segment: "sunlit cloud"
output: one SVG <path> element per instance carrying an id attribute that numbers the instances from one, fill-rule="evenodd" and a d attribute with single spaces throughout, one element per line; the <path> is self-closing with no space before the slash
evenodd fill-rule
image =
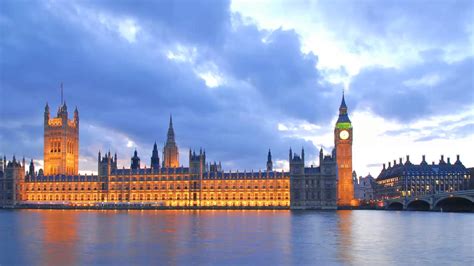
<path id="1" fill-rule="evenodd" d="M 173 60 L 179 62 L 184 62 L 193 63 L 195 60 L 197 53 L 197 48 L 195 47 L 188 47 L 181 45 L 177 45 L 170 49 L 166 52 L 166 56 L 169 60 Z"/>
<path id="2" fill-rule="evenodd" d="M 223 82 L 222 77 L 215 73 L 210 72 L 206 72 L 205 73 L 201 73 L 197 74 L 205 81 L 207 87 L 208 86 L 210 88 L 214 88 L 220 86 Z"/>
<path id="3" fill-rule="evenodd" d="M 422 86 L 429 86 L 431 87 L 436 85 L 440 83 L 442 79 L 439 74 L 428 74 L 430 75 L 425 75 L 418 79 L 410 79 L 403 82 L 404 85 L 409 87 L 413 87 L 416 88 Z"/>
<path id="4" fill-rule="evenodd" d="M 134 43 L 136 40 L 136 36 L 139 31 L 140 31 L 140 27 L 136 24 L 136 22 L 130 19 L 126 19 L 124 20 L 119 22 L 118 25 L 118 29 L 122 37 L 124 38 L 131 43 Z"/>

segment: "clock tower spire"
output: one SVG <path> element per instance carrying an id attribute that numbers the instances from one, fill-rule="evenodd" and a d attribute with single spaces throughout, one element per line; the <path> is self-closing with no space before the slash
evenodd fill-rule
<path id="1" fill-rule="evenodd" d="M 339 108 L 339 116 L 335 127 L 334 134 L 336 155 L 338 182 L 337 197 L 337 203 L 339 207 L 345 207 L 354 205 L 354 190 L 352 178 L 352 154 L 353 128 L 347 112 L 348 108 L 345 102 L 344 92 L 343 92 L 341 104 Z"/>

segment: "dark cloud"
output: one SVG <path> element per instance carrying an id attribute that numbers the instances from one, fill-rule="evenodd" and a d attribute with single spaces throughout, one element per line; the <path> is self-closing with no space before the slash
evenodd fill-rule
<path id="1" fill-rule="evenodd" d="M 48 101 L 54 112 L 59 102 L 59 82 L 64 81 L 66 98 L 71 114 L 75 105 L 79 108 L 81 120 L 81 155 L 91 162 L 91 170 L 95 170 L 95 152 L 99 149 L 120 151 L 119 158 L 126 163 L 134 147 L 126 147 L 128 139 L 133 140 L 143 161 L 148 164 L 152 145 L 155 140 L 162 147 L 167 129 L 169 114 L 173 114 L 179 147 L 206 148 L 209 160 L 220 160 L 229 168 L 264 168 L 267 150 L 271 148 L 275 160 L 286 160 L 289 146 L 298 151 L 304 146 L 309 160 L 315 160 L 317 148 L 300 138 L 290 137 L 276 129 L 279 122 L 295 123 L 305 121 L 332 128 L 330 122 L 337 114 L 341 88 L 327 83 L 317 69 L 318 57 L 314 53 L 302 53 L 299 37 L 295 31 L 279 29 L 272 31 L 259 29 L 255 24 L 243 22 L 239 14 L 231 13 L 228 1 L 82 1 L 55 2 L 0 1 L 0 152 L 8 154 L 23 154 L 29 157 L 42 158 L 43 106 Z M 363 70 L 353 81 L 346 100 L 351 110 L 368 108 L 388 119 L 408 121 L 464 109 L 472 105 L 472 58 L 448 63 L 442 61 L 439 51 L 424 54 L 425 62 L 401 69 L 375 67 Z M 390 39 L 397 30 L 385 35 L 384 30 L 391 21 L 382 14 L 362 13 L 355 18 L 362 21 L 364 14 L 369 16 L 369 21 L 380 21 L 382 25 L 366 25 L 369 32 Z M 226 81 L 215 88 L 209 88 L 195 72 L 212 64 Z M 136 36 L 136 42 L 128 42 L 121 34 L 117 23 L 132 19 L 140 29 Z M 181 47 L 194 52 L 181 61 L 167 59 L 167 52 Z M 464 32 L 456 29 L 457 22 L 447 21 L 448 37 L 462 41 Z M 416 80 L 439 75 L 439 80 L 430 86 Z M 403 10 L 394 8 L 386 17 L 391 18 Z M 361 41 L 359 49 L 371 49 L 370 45 Z M 413 24 L 416 31 L 426 18 L 420 18 L 420 23 Z M 432 37 L 431 29 L 427 29 L 426 40 Z"/>
<path id="2" fill-rule="evenodd" d="M 119 17 L 124 18 L 133 18 L 137 20 L 151 31 L 156 39 L 165 39 L 171 42 L 183 42 L 191 44 L 216 45 L 223 41 L 230 28 L 230 0 L 215 1 L 211 0 L 203 1 L 179 0 L 141 1 L 130 1 L 100 0 L 96 1 L 79 2 L 85 7 Z"/>
<path id="3" fill-rule="evenodd" d="M 77 104 L 81 120 L 81 153 L 89 162 L 94 171 L 95 149 L 128 152 L 133 148 L 117 147 L 113 145 L 125 145 L 125 140 L 112 140 L 126 136 L 135 142 L 143 161 L 147 163 L 152 144 L 156 140 L 161 146 L 165 138 L 169 114 L 173 113 L 178 144 L 182 147 L 206 148 L 209 160 L 223 160 L 224 165 L 234 168 L 264 168 L 267 149 L 272 148 L 275 160 L 287 158 L 287 149 L 292 145 L 296 150 L 304 146 L 309 158 L 316 157 L 316 150 L 311 143 L 297 138 L 289 138 L 277 132 L 277 123 L 289 119 L 306 120 L 321 123 L 329 121 L 337 109 L 336 98 L 316 71 L 317 56 L 301 53 L 299 40 L 296 32 L 280 30 L 269 32 L 258 30 L 255 25 L 240 24 L 231 29 L 228 2 L 207 1 L 203 5 L 192 2 L 141 2 L 136 6 L 127 1 L 111 2 L 34 3 L 2 1 L 0 25 L 2 33 L 1 51 L 1 110 L 2 126 L 0 131 L 1 151 L 8 154 L 22 152 L 29 157 L 42 158 L 42 119 L 44 103 L 48 101 L 54 113 L 59 101 L 59 81 L 65 83 L 65 97 L 71 113 Z M 165 51 L 178 45 L 197 47 L 196 64 L 208 60 L 212 60 L 231 82 L 210 90 L 196 74 L 194 64 L 167 59 Z M 115 19 L 133 18 L 142 30 L 136 43 L 129 43 L 111 26 L 97 18 L 103 15 Z M 118 154 L 125 163 L 131 154 Z M 265 36 L 268 42 L 261 42 Z"/>
<path id="4" fill-rule="evenodd" d="M 391 45 L 408 40 L 415 45 L 424 45 L 431 47 L 453 48 L 453 44 L 469 47 L 471 43 L 473 14 L 474 6 L 473 1 L 468 0 L 454 1 L 435 1 L 421 0 L 417 1 L 405 0 L 396 0 L 376 1 L 372 0 L 352 1 L 336 0 L 338 1 L 321 1 L 316 4 L 319 11 L 321 22 L 337 33 L 353 40 L 353 49 L 371 50 L 370 39 L 376 39 Z"/>
<path id="5" fill-rule="evenodd" d="M 449 63 L 437 60 L 432 60 L 402 68 L 371 67 L 364 69 L 352 79 L 350 87 L 357 104 L 357 108 L 367 108 L 387 119 L 393 119 L 404 122 L 417 120 L 435 115 L 445 115 L 464 111 L 472 107 L 474 96 L 474 86 L 472 73 L 474 69 L 474 57 L 469 57 L 462 60 Z"/>
<path id="6" fill-rule="evenodd" d="M 312 53 L 305 54 L 301 53 L 301 45 L 299 37 L 295 31 L 278 29 L 271 32 L 259 31 L 255 24 L 247 25 L 236 23 L 237 30 L 227 40 L 222 50 L 223 64 L 225 70 L 237 78 L 246 81 L 257 89 L 265 103 L 272 109 L 281 109 L 283 113 L 302 118 L 313 123 L 327 123 L 334 112 L 327 112 L 337 106 L 338 97 L 334 91 L 334 87 L 329 86 L 315 69 L 317 62 L 317 56 Z"/>

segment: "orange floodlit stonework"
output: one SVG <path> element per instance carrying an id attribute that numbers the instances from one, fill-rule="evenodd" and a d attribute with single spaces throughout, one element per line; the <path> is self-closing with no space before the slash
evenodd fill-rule
<path id="1" fill-rule="evenodd" d="M 186 168 L 171 168 L 164 171 L 154 171 L 150 168 L 134 170 L 129 169 L 113 171 L 110 176 L 86 176 L 68 177 L 54 177 L 44 180 L 39 179 L 21 184 L 24 188 L 18 200 L 33 203 L 44 203 L 89 206 L 100 204 L 121 204 L 126 203 L 149 204 L 153 206 L 169 206 L 183 207 L 187 206 L 244 207 L 268 207 L 272 206 L 289 207 L 289 176 L 283 172 L 229 173 L 207 173 L 201 177 L 189 173 Z M 102 159 L 109 160 L 108 154 Z"/>
<path id="2" fill-rule="evenodd" d="M 20 205 L 32 207 L 36 205 L 87 206 L 118 208 L 137 207 L 167 207 L 278 208 L 305 209 L 336 209 L 338 204 L 342 206 L 354 206 L 358 204 L 353 199 L 352 174 L 352 126 L 347 116 L 347 108 L 343 99 L 335 132 L 335 148 L 330 155 L 324 155 L 322 148 L 319 153 L 319 165 L 306 167 L 304 148 L 299 155 L 290 149 L 289 157 L 290 171 L 274 171 L 271 152 L 269 150 L 265 171 L 223 171 L 220 163 L 206 163 L 206 151 L 196 152 L 189 150 L 189 162 L 188 167 L 179 166 L 179 156 L 171 116 L 166 142 L 163 146 L 162 162 L 160 162 L 157 144 L 153 146 L 149 167 L 143 167 L 136 150 L 131 158 L 130 168 L 117 168 L 117 155 L 98 153 L 98 175 L 78 175 L 79 135 L 79 115 L 76 108 L 73 120 L 68 120 L 67 105 L 62 103 L 55 118 L 50 118 L 49 105 L 44 110 L 44 170 L 36 172 L 32 160 L 25 176 L 25 162 L 7 162 L 4 157 L 0 172 L 5 173 L 0 176 L 0 200 L 2 205 Z"/>
<path id="3" fill-rule="evenodd" d="M 55 118 L 50 118 L 50 112 L 48 104 L 46 105 L 44 113 L 44 175 L 78 175 L 79 150 L 79 116 L 77 108 L 74 112 L 74 116 L 73 120 L 68 120 L 68 113 L 66 103 L 62 103 Z"/>
<path id="4" fill-rule="evenodd" d="M 338 177 L 338 196 L 337 205 L 341 207 L 358 206 L 357 201 L 354 200 L 354 187 L 352 177 L 352 152 L 353 130 L 351 122 L 348 116 L 344 95 L 339 110 L 339 115 L 334 132 L 337 165 Z"/>

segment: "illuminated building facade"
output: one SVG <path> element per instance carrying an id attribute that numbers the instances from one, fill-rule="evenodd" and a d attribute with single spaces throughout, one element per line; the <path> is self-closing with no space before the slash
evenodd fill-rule
<path id="1" fill-rule="evenodd" d="M 335 148 L 336 152 L 337 170 L 338 181 L 337 194 L 337 205 L 342 207 L 354 205 L 354 186 L 352 176 L 352 152 L 353 130 L 352 125 L 347 112 L 347 106 L 343 95 L 342 101 L 339 110 L 339 116 L 334 131 Z"/>
<path id="2" fill-rule="evenodd" d="M 69 121 L 68 116 L 67 106 L 64 101 L 58 109 L 56 117 L 50 119 L 50 112 L 48 104 L 46 104 L 44 114 L 44 174 L 48 176 L 53 175 L 78 175 L 79 149 L 79 114 L 77 108 L 75 109 L 73 119 Z"/>
<path id="3" fill-rule="evenodd" d="M 128 202 L 149 202 L 161 206 L 169 206 L 184 207 L 188 206 L 201 207 L 282 207 L 289 206 L 289 177 L 287 172 L 228 172 L 218 171 L 216 164 L 209 166 L 206 162 L 206 154 L 202 150 L 197 154 L 189 150 L 189 167 L 121 169 L 116 169 L 116 162 L 108 154 L 101 159 L 101 169 L 105 169 L 99 173 L 99 179 L 106 181 L 107 189 L 106 201 L 115 203 Z"/>
<path id="4" fill-rule="evenodd" d="M 306 167 L 304 149 L 299 155 L 290 151 L 289 157 L 290 163 L 290 171 L 277 171 L 273 170 L 272 153 L 268 151 L 266 171 L 223 171 L 220 163 L 206 163 L 206 152 L 201 150 L 197 153 L 190 150 L 188 167 L 179 166 L 179 156 L 171 116 L 166 142 L 163 148 L 163 156 L 161 166 L 157 144 L 153 145 L 149 167 L 142 167 L 136 149 L 131 159 L 130 168 L 117 168 L 117 154 L 107 153 L 103 155 L 98 152 L 98 175 L 77 175 L 78 169 L 79 118 L 77 108 L 73 120 L 67 120 L 67 104 L 63 103 L 59 109 L 57 117 L 50 120 L 48 104 L 45 109 L 45 134 L 44 138 L 45 172 L 35 172 L 33 161 L 30 165 L 30 171 L 24 176 L 25 164 L 21 165 L 24 178 L 20 177 L 14 186 L 16 194 L 8 204 L 29 206 L 34 205 L 89 206 L 105 206 L 115 208 L 131 206 L 169 207 L 264 208 L 321 209 L 336 209 L 337 205 L 336 151 L 329 155 L 324 155 L 322 149 L 319 154 L 319 166 Z"/>
<path id="5" fill-rule="evenodd" d="M 383 168 L 376 180 L 375 195 L 376 199 L 389 199 L 393 198 L 429 195 L 445 192 L 451 192 L 469 189 L 469 170 L 461 163 L 459 155 L 453 164 L 448 157 L 446 162 L 443 155 L 437 164 L 427 164 L 424 154 L 420 164 L 412 164 L 408 155 L 404 164 L 401 157 L 398 164 L 395 159 L 392 165 L 389 161 L 387 169 L 384 163 Z"/>
<path id="6" fill-rule="evenodd" d="M 215 164 L 207 165 L 205 152 L 196 153 L 190 151 L 190 167 L 160 168 L 141 168 L 117 169 L 117 156 L 112 157 L 110 153 L 106 154 L 102 157 L 99 152 L 99 175 L 84 175 L 68 176 L 64 175 L 48 176 L 42 176 L 28 175 L 25 180 L 25 184 L 22 191 L 24 196 L 23 203 L 40 203 L 86 205 L 95 205 L 99 203 L 114 204 L 119 205 L 125 203 L 148 203 L 154 206 L 187 207 L 289 207 L 289 177 L 288 172 L 267 171 L 263 172 L 230 172 L 216 171 L 220 168 Z"/>

